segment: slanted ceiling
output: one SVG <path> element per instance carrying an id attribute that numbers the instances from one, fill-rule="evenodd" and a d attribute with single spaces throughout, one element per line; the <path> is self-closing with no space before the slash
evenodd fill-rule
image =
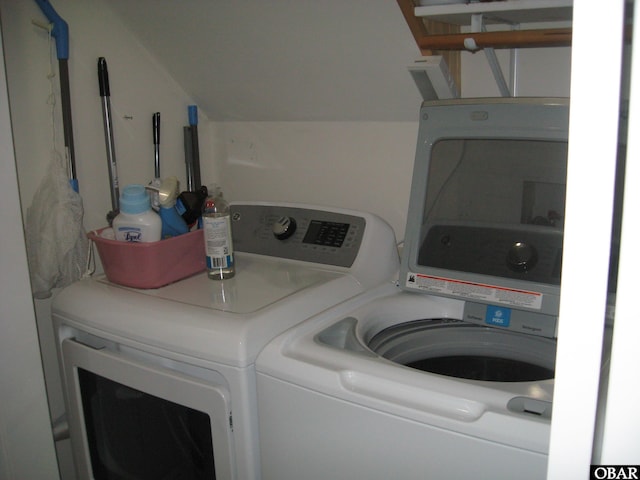
<path id="1" fill-rule="evenodd" d="M 421 97 L 406 67 L 421 55 L 397 2 L 389 0 L 137 0 L 109 0 L 110 7 L 212 120 L 267 121 L 416 121 Z"/>

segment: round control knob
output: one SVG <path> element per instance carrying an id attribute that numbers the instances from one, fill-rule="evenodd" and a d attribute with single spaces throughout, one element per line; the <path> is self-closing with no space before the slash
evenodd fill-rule
<path id="1" fill-rule="evenodd" d="M 295 233 L 297 225 L 295 219 L 291 217 L 283 216 L 274 222 L 272 226 L 272 231 L 275 237 L 280 240 L 284 240 L 290 237 Z"/>
<path id="2" fill-rule="evenodd" d="M 510 269 L 516 272 L 526 272 L 534 268 L 538 260 L 538 255 L 536 249 L 531 245 L 524 242 L 516 242 L 508 249 L 506 261 Z"/>

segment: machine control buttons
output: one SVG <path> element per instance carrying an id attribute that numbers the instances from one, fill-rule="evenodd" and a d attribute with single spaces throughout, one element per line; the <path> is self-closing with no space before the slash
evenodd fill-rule
<path id="1" fill-rule="evenodd" d="M 287 206 L 232 204 L 234 250 L 241 252 L 343 267 L 350 267 L 356 259 L 365 235 L 366 218 L 345 213 Z"/>
<path id="2" fill-rule="evenodd" d="M 303 243 L 311 244 L 325 247 L 340 248 L 344 243 L 348 233 L 350 225 L 347 223 L 312 220 L 309 224 L 307 232 L 303 239 Z"/>
<path id="3" fill-rule="evenodd" d="M 272 230 L 273 234 L 276 238 L 280 240 L 284 240 L 292 236 L 295 232 L 297 227 L 297 223 L 293 217 L 285 216 L 280 216 L 272 225 Z"/>
<path id="4" fill-rule="evenodd" d="M 534 268 L 538 260 L 538 253 L 534 246 L 524 242 L 516 242 L 508 249 L 506 261 L 509 268 L 517 272 L 526 272 Z"/>

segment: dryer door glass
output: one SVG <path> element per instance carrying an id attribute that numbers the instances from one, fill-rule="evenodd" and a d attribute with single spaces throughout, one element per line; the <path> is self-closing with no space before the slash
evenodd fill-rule
<path id="1" fill-rule="evenodd" d="M 78 373 L 93 474 L 96 479 L 109 479 L 130 478 L 154 480 L 164 478 L 215 479 L 214 461 L 210 419 L 207 414 L 148 394 L 105 378 L 83 369 L 78 369 Z"/>
<path id="2" fill-rule="evenodd" d="M 63 340 L 61 344 L 62 357 L 68 401 L 68 412 L 71 441 L 78 477 L 100 480 L 213 479 L 218 478 L 233 479 L 231 410 L 228 391 L 220 374 L 214 371 L 158 356 L 82 332 L 75 331 L 76 337 Z"/>

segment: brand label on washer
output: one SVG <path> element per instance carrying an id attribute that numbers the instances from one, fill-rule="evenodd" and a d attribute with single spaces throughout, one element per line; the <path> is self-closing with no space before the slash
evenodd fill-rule
<path id="1" fill-rule="evenodd" d="M 541 309 L 543 294 L 541 293 L 489 285 L 446 278 L 409 272 L 406 279 L 405 286 L 409 288 L 421 290 L 437 294 L 455 295 L 462 298 L 479 300 L 487 302 L 516 307 L 524 307 L 536 309 Z"/>
<path id="2" fill-rule="evenodd" d="M 502 327 L 506 328 L 510 326 L 511 312 L 510 308 L 489 305 L 486 310 L 485 323 L 489 325 Z"/>

